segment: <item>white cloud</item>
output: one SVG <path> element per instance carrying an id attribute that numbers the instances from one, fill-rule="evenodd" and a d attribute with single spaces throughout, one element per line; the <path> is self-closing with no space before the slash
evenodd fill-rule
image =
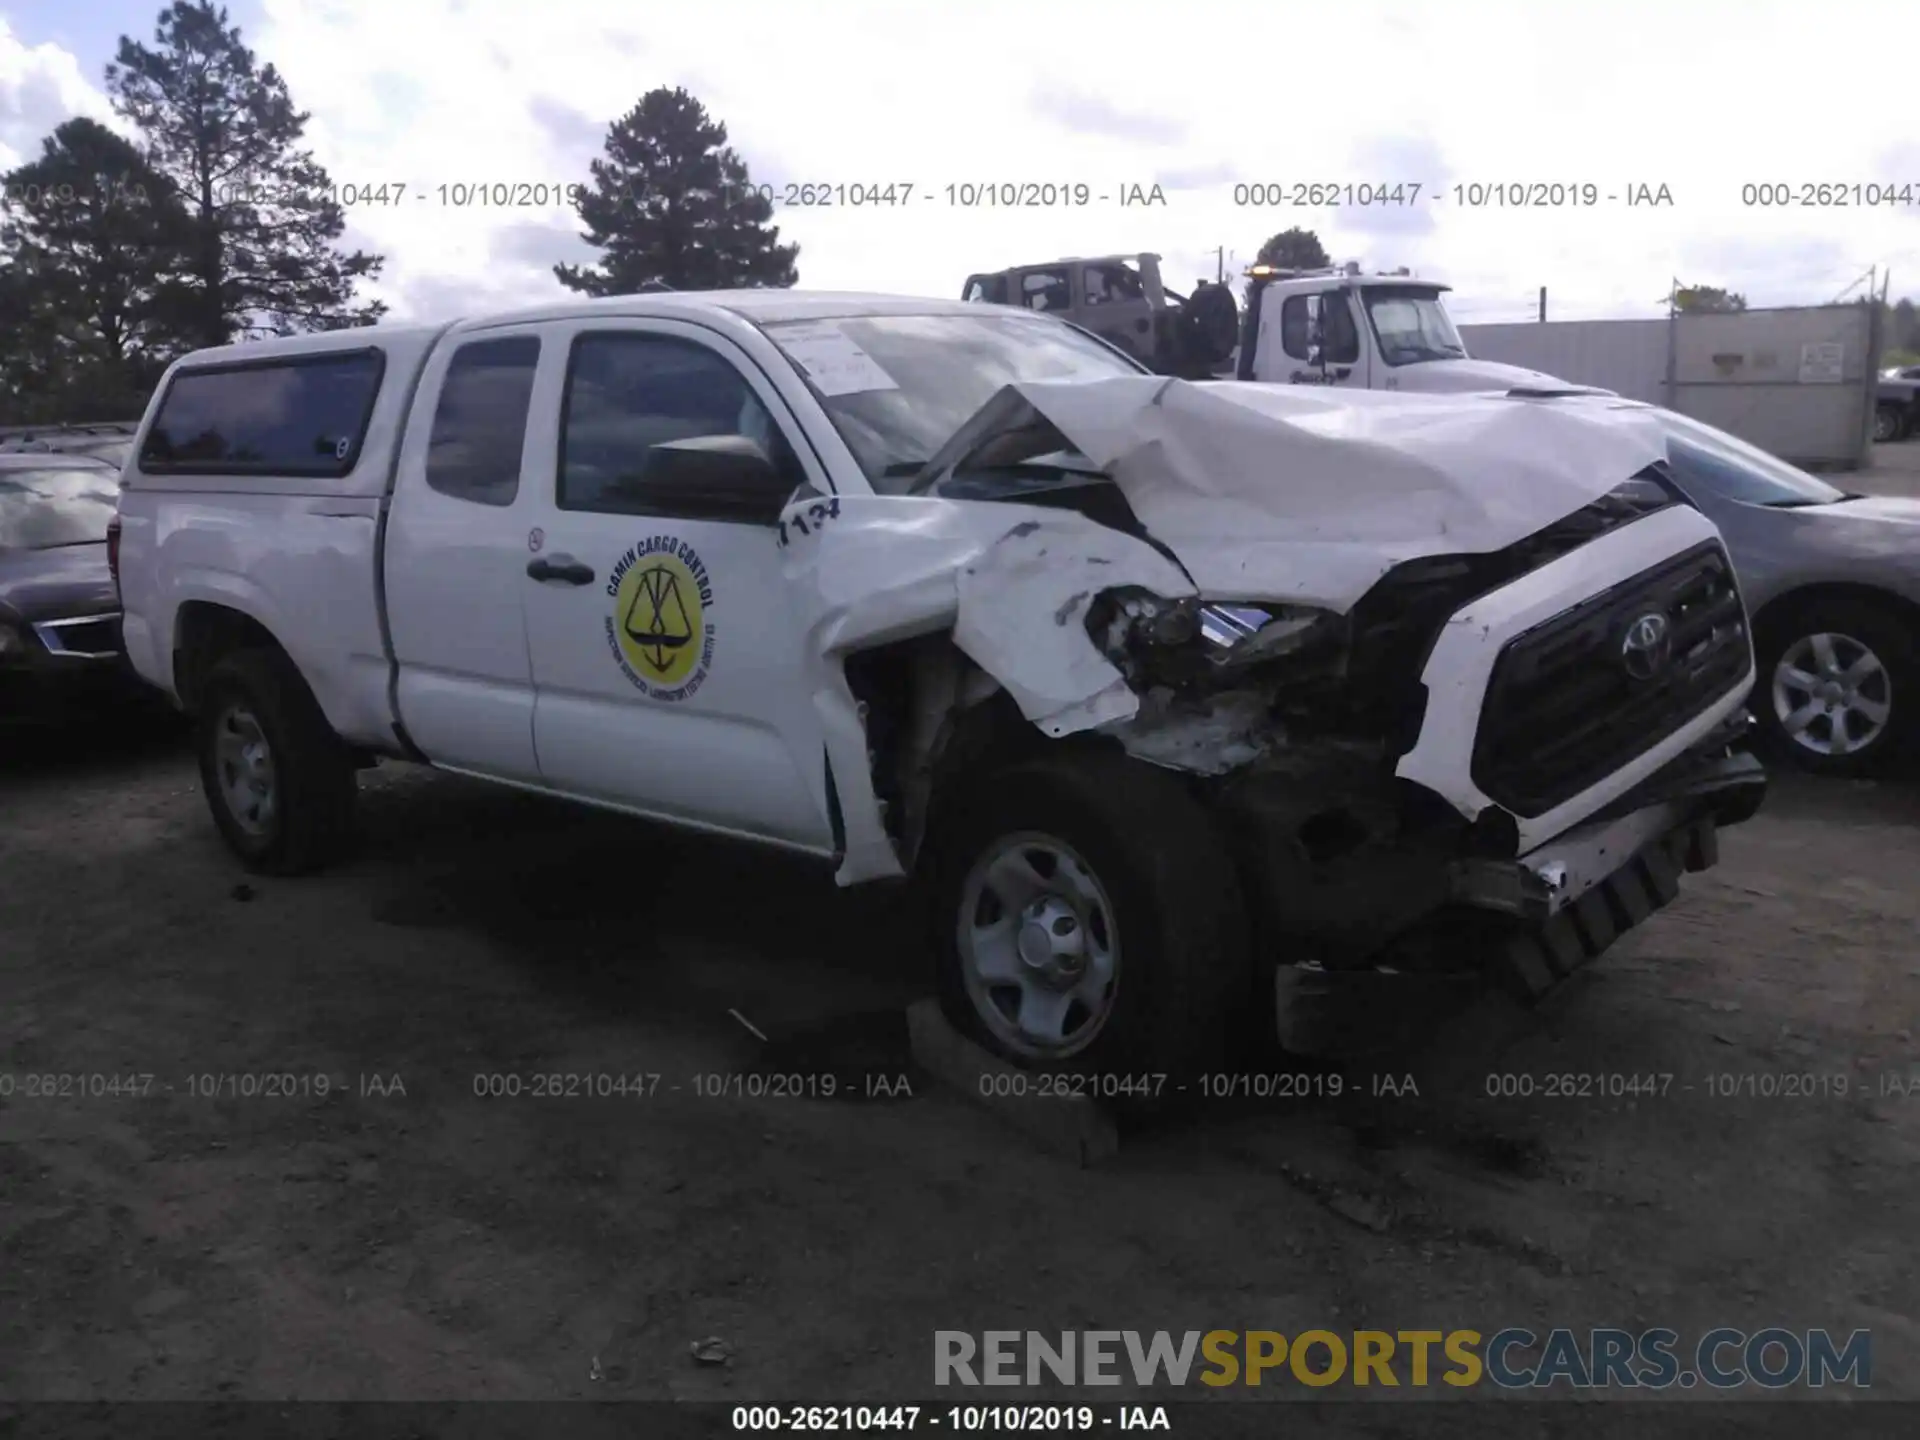
<path id="1" fill-rule="evenodd" d="M 1158 250 L 1176 285 L 1215 271 L 1215 245 L 1245 264 L 1266 235 L 1296 224 L 1317 230 L 1334 255 L 1386 268 L 1405 263 L 1453 281 L 1462 320 L 1528 318 L 1544 284 L 1553 316 L 1654 313 L 1671 278 L 1726 285 L 1758 304 L 1824 302 L 1876 262 L 1920 283 L 1920 204 L 1897 210 L 1743 207 L 1743 182 L 1920 184 L 1909 106 L 1899 85 L 1850 77 L 1862 61 L 1852 37 L 1906 33 L 1896 4 L 1620 0 L 1599 13 L 1523 0 L 1472 0 L 1458 7 L 1351 2 L 1307 13 L 1207 0 L 1170 11 L 1113 0 L 978 0 L 972 5 L 836 0 L 801 6 L 734 0 L 639 8 L 624 0 L 267 0 L 246 38 L 314 116 L 308 137 L 338 184 L 406 183 L 404 203 L 353 209 L 351 238 L 390 257 L 382 292 L 400 314 L 447 314 L 558 294 L 549 262 L 580 257 L 571 213 L 442 204 L 441 185 L 580 182 L 608 124 L 655 84 L 684 84 L 707 104 L 762 182 L 913 183 L 913 202 L 894 209 L 780 211 L 783 238 L 799 241 L 802 285 L 955 295 L 968 272 L 1059 255 Z M 946 186 L 1017 180 L 1087 185 L 1095 195 L 1162 182 L 1165 207 L 965 208 L 948 205 Z M 1308 211 L 1235 207 L 1235 182 L 1422 184 L 1415 207 Z M 14 144 L 6 98 L 26 93 L 19 55 L 34 56 L 36 92 L 83 100 L 92 92 L 60 51 L 10 49 L 0 31 L 0 144 Z M 1601 203 L 1574 209 L 1463 208 L 1451 186 L 1530 183 L 1595 186 Z M 1666 185 L 1672 206 L 1630 208 L 1615 196 Z"/>
<path id="2" fill-rule="evenodd" d="M 86 79 L 75 56 L 50 42 L 29 46 L 16 36 L 6 19 L 0 16 L 0 170 L 8 170 L 39 157 L 41 140 L 61 123 L 78 115 L 86 115 L 113 124 L 112 110 L 103 94 Z"/>

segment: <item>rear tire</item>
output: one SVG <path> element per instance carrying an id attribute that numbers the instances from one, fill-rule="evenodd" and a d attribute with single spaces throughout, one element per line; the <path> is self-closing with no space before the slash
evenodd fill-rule
<path id="1" fill-rule="evenodd" d="M 1912 752 L 1920 724 L 1920 662 L 1902 619 L 1881 605 L 1845 597 L 1818 599 L 1767 619 L 1756 647 L 1757 673 L 1752 707 L 1769 750 L 1785 762 L 1815 774 L 1860 777 L 1882 774 Z"/>
<path id="2" fill-rule="evenodd" d="M 1908 427 L 1903 411 L 1893 406 L 1879 406 L 1876 411 L 1873 438 L 1876 443 L 1893 443 L 1905 438 Z"/>
<path id="3" fill-rule="evenodd" d="M 234 652 L 212 665 L 201 687 L 195 735 L 202 781 L 209 807 L 224 840 L 251 872 L 287 877 L 312 871 L 343 855 L 352 843 L 357 779 L 352 756 L 337 738 L 297 668 L 281 651 L 261 648 Z"/>
<path id="4" fill-rule="evenodd" d="M 940 1001 L 951 1024 L 1022 1069 L 1100 1075 L 1096 1098 L 1135 1112 L 1168 1109 L 1199 1074 L 1222 1067 L 1227 1053 L 1232 1016 L 1249 988 L 1250 960 L 1246 918 L 1234 866 L 1210 818 L 1174 777 L 1121 756 L 1084 751 L 999 769 L 971 783 L 958 811 L 946 816 L 931 860 L 929 893 Z"/>

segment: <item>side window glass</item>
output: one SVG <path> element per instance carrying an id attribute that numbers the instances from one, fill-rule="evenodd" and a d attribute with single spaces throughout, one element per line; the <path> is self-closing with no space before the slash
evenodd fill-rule
<path id="1" fill-rule="evenodd" d="M 566 388 L 557 501 L 561 509 L 615 513 L 662 513 L 664 508 L 647 486 L 649 453 L 659 445 L 703 437 L 744 436 L 760 443 L 789 489 L 804 482 L 804 473 L 781 430 L 736 367 L 705 346 L 672 337 L 625 334 L 582 335 L 575 341 Z"/>
<path id="2" fill-rule="evenodd" d="M 1323 316 L 1325 359 L 1330 364 L 1350 364 L 1359 360 L 1359 338 L 1352 305 L 1346 295 L 1336 292 L 1326 295 L 1323 306 Z"/>
<path id="3" fill-rule="evenodd" d="M 1091 306 L 1138 301 L 1144 299 L 1144 289 L 1139 275 L 1123 266 L 1084 266 L 1083 273 L 1084 304 Z"/>
<path id="4" fill-rule="evenodd" d="M 1021 276 L 1021 303 L 1033 310 L 1054 313 L 1066 312 L 1072 308 L 1069 275 L 1062 271 L 1033 271 Z"/>
<path id="5" fill-rule="evenodd" d="M 369 350 L 180 370 L 172 378 L 142 447 L 139 466 L 150 473 L 193 471 L 212 474 L 345 476 L 353 470 L 383 377 L 384 355 Z"/>
<path id="6" fill-rule="evenodd" d="M 1313 316 L 1309 303 L 1318 296 L 1295 295 L 1284 298 L 1281 315 L 1281 346 L 1289 357 L 1301 361 L 1308 360 Z"/>
<path id="7" fill-rule="evenodd" d="M 428 486 L 446 495 L 480 504 L 507 506 L 517 495 L 532 389 L 540 352 L 540 340 L 532 335 L 468 342 L 454 353 L 445 376 L 433 420 L 425 471 Z"/>

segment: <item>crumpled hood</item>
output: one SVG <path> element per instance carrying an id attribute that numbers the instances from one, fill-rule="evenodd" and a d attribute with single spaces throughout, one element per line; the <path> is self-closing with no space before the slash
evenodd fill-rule
<path id="1" fill-rule="evenodd" d="M 1019 418 L 1012 391 L 1114 479 L 1147 532 L 1171 550 L 1208 599 L 1292 601 L 1345 612 L 1397 563 L 1432 555 L 1497 551 L 1578 510 L 1666 456 L 1664 431 L 1640 412 L 1534 403 L 1497 396 L 1346 392 L 1245 382 L 1189 382 L 1142 376 L 1086 382 L 1038 382 L 1013 385 L 962 431 L 968 449 Z"/>

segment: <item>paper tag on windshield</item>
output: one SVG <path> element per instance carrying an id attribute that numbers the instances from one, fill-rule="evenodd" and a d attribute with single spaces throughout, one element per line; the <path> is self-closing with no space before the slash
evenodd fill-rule
<path id="1" fill-rule="evenodd" d="M 867 392 L 898 389 L 897 383 L 868 355 L 840 330 L 822 327 L 786 337 L 782 346 L 787 355 L 798 364 L 822 394 L 829 397 Z"/>

